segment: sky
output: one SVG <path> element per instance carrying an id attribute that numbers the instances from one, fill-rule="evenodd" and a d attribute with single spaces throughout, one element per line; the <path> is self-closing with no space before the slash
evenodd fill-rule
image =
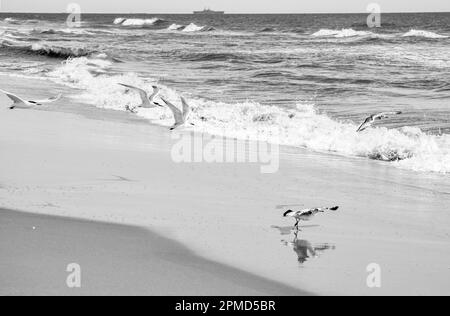
<path id="1" fill-rule="evenodd" d="M 382 12 L 450 12 L 450 0 L 324 0 L 200 0 L 101 0 L 0 0 L 0 12 L 38 12 L 59 13 L 66 12 L 67 6 L 71 3 L 78 3 L 83 13 L 190 13 L 195 10 L 200 10 L 206 7 L 216 10 L 224 10 L 228 13 L 355 13 L 366 12 L 367 5 L 371 3 L 379 3 Z"/>

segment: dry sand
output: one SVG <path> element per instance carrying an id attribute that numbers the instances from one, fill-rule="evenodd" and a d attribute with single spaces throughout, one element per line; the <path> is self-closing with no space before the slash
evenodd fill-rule
<path id="1" fill-rule="evenodd" d="M 450 255 L 449 225 L 450 185 L 448 175 L 418 173 L 397 169 L 386 163 L 314 153 L 302 149 L 282 148 L 279 173 L 262 175 L 258 164 L 175 164 L 170 154 L 174 141 L 167 129 L 151 125 L 128 114 L 83 107 L 64 100 L 59 110 L 75 114 L 46 111 L 7 111 L 7 99 L 0 95 L 0 207 L 36 213 L 73 217 L 146 227 L 191 249 L 195 254 L 289 286 L 320 294 L 379 295 L 450 295 Z M 303 229 L 297 241 L 286 226 L 294 224 L 281 217 L 282 211 L 274 209 L 277 204 L 301 203 L 306 207 L 341 205 L 340 212 L 321 215 Z M 378 263 L 382 270 L 382 288 L 367 288 L 367 265 Z M 308 245 L 320 249 L 318 258 L 303 258 Z M 9 81 L 5 89 L 11 90 L 26 83 Z M 37 90 L 40 83 L 34 83 Z"/>

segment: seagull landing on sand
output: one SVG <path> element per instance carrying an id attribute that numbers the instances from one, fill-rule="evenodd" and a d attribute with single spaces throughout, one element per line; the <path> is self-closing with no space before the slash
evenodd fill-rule
<path id="1" fill-rule="evenodd" d="M 134 90 L 138 92 L 141 98 L 142 102 L 142 104 L 137 106 L 131 109 L 128 105 L 126 108 L 129 112 L 136 113 L 136 108 L 146 108 L 150 109 L 158 107 L 162 107 L 162 105 L 154 101 L 160 92 L 160 89 L 156 86 L 152 86 L 154 92 L 150 95 L 144 90 L 140 88 L 133 86 L 120 83 L 118 84 L 122 86 L 133 90 Z"/>
<path id="2" fill-rule="evenodd" d="M 372 115 L 365 120 L 364 123 L 361 124 L 357 131 L 357 132 L 361 132 L 368 128 L 377 120 L 388 118 L 393 115 L 399 115 L 403 113 L 399 111 L 397 112 L 384 112 L 379 114 L 373 115 Z"/>
<path id="3" fill-rule="evenodd" d="M 191 108 L 183 97 L 181 97 L 182 105 L 182 111 L 179 109 L 174 105 L 165 99 L 161 97 L 161 98 L 166 104 L 172 112 L 175 120 L 175 124 L 169 129 L 173 130 L 185 124 L 187 121 L 191 113 Z M 191 125 L 195 125 L 193 124 L 191 123 Z"/>
<path id="4" fill-rule="evenodd" d="M 11 109 L 28 109 L 32 108 L 36 106 L 42 106 L 42 105 L 58 101 L 62 96 L 62 94 L 58 95 L 58 96 L 43 100 L 35 101 L 29 101 L 25 100 L 18 96 L 8 92 L 1 90 L 0 91 L 3 93 L 15 103 L 8 108 Z"/>
<path id="5" fill-rule="evenodd" d="M 325 212 L 326 211 L 336 211 L 339 209 L 339 205 L 335 207 L 329 208 L 319 208 L 296 211 L 289 210 L 284 213 L 283 217 L 291 217 L 296 219 L 296 222 L 295 227 L 298 231 L 300 221 L 310 221 L 316 214 Z"/>

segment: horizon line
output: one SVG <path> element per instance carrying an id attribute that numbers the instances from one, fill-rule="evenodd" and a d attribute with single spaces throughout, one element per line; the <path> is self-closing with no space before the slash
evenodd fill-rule
<path id="1" fill-rule="evenodd" d="M 342 14 L 370 14 L 370 12 L 366 11 L 364 12 L 318 12 L 288 13 L 284 12 L 276 13 L 259 13 L 255 12 L 251 13 L 228 13 L 226 12 L 222 15 L 319 15 Z M 102 14 L 107 15 L 122 14 L 126 15 L 135 14 L 139 14 L 144 15 L 151 14 L 174 15 L 194 15 L 193 11 L 192 13 L 168 13 L 136 12 L 127 12 L 129 13 L 121 12 L 88 12 L 84 13 L 80 13 L 85 15 Z M 407 11 L 397 12 L 391 11 L 393 12 L 381 12 L 381 14 L 412 14 L 435 13 L 441 14 L 444 13 L 450 13 L 450 11 Z M 9 11 L 0 11 L 0 15 L 5 13 L 10 14 L 70 14 L 67 12 L 31 12 Z M 198 15 L 201 16 L 214 16 L 214 14 L 209 15 Z"/>

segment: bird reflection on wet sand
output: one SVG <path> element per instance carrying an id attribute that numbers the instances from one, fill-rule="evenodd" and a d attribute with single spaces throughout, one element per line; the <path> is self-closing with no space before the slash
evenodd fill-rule
<path id="1" fill-rule="evenodd" d="M 332 244 L 324 243 L 317 244 L 313 244 L 307 240 L 299 239 L 299 231 L 294 230 L 290 227 L 279 227 L 273 226 L 280 231 L 282 235 L 290 235 L 293 231 L 294 237 L 293 241 L 282 240 L 282 244 L 288 247 L 292 247 L 298 258 L 298 263 L 303 264 L 313 258 L 318 258 L 320 255 L 328 250 L 335 250 L 336 246 Z"/>

